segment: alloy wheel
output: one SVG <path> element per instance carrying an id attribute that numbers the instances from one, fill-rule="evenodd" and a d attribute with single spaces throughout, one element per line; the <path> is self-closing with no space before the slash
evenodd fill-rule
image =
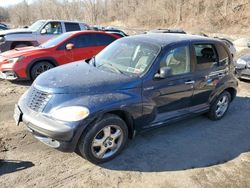
<path id="1" fill-rule="evenodd" d="M 113 125 L 108 125 L 99 131 L 94 138 L 92 142 L 91 149 L 93 154 L 96 158 L 103 159 L 110 157 L 116 153 L 119 149 L 122 143 L 124 135 L 122 130 L 119 126 Z"/>

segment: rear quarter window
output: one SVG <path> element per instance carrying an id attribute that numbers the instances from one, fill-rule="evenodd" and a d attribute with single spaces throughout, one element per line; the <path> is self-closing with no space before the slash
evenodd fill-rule
<path id="1" fill-rule="evenodd" d="M 217 44 L 216 46 L 219 58 L 219 65 L 221 66 L 228 65 L 230 60 L 229 54 L 228 53 L 224 46 L 220 44 Z"/>

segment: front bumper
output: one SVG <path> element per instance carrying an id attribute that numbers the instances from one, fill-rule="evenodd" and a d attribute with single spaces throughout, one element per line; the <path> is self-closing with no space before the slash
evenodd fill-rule
<path id="1" fill-rule="evenodd" d="M 21 112 L 21 116 L 20 121 L 24 123 L 35 138 L 47 145 L 51 147 L 59 150 L 65 152 L 74 152 L 79 139 L 82 134 L 82 133 L 87 126 L 87 122 L 83 123 L 77 123 L 67 124 L 63 122 L 57 121 L 45 116 L 45 115 L 39 112 L 36 112 L 30 109 L 25 103 L 26 100 L 22 97 L 19 101 L 17 106 L 20 110 Z"/>
<path id="2" fill-rule="evenodd" d="M 10 71 L 0 71 L 0 79 L 9 80 L 11 81 L 19 79 L 19 78 L 15 71 L 8 70 Z"/>
<path id="3" fill-rule="evenodd" d="M 238 78 L 250 80 L 250 68 L 238 69 L 236 67 L 235 72 L 236 70 L 236 74 Z"/>

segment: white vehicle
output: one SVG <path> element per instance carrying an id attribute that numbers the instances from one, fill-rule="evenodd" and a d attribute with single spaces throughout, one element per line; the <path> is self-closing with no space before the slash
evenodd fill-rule
<path id="1" fill-rule="evenodd" d="M 2 52 L 16 48 L 20 47 L 31 46 L 37 46 L 54 37 L 58 35 L 66 32 L 82 30 L 87 30 L 90 28 L 87 24 L 80 22 L 67 21 L 59 20 L 39 20 L 27 28 L 17 29 L 13 29 L 2 31 L 0 31 L 0 52 Z"/>

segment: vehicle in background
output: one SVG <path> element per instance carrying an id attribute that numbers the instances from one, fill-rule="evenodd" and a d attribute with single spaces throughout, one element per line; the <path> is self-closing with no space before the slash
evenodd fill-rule
<path id="1" fill-rule="evenodd" d="M 128 36 L 125 32 L 117 28 L 116 28 L 109 26 L 105 26 L 95 25 L 90 28 L 97 31 L 103 31 L 112 33 L 117 35 L 121 37 L 125 37 Z"/>
<path id="2" fill-rule="evenodd" d="M 0 23 L 0 31 L 3 30 L 8 30 L 9 29 L 7 25 L 2 23 Z"/>
<path id="3" fill-rule="evenodd" d="M 152 30 L 145 32 L 146 34 L 153 33 L 170 33 L 183 34 L 187 34 L 184 30 L 180 29 L 156 29 Z"/>
<path id="4" fill-rule="evenodd" d="M 235 68 L 236 76 L 240 79 L 245 79 L 250 80 L 250 54 L 242 56 L 235 62 Z"/>
<path id="5" fill-rule="evenodd" d="M 66 32 L 82 30 L 88 30 L 89 26 L 86 24 L 81 22 L 77 22 L 58 20 L 39 20 L 27 28 L 17 29 L 12 29 L 4 31 L 0 31 L 0 53 L 9 50 L 20 47 L 29 46 L 37 46 L 54 37 Z"/>
<path id="6" fill-rule="evenodd" d="M 16 48 L 12 50 L 0 54 L 0 78 L 4 79 L 13 80 L 23 79 L 28 80 L 30 79 L 33 80 L 39 75 L 44 72 L 54 67 L 72 62 L 91 58 L 101 51 L 104 48 L 115 40 L 119 38 L 118 36 L 104 32 L 94 31 L 84 31 L 68 32 L 60 35 L 48 41 L 37 47 L 30 47 Z"/>
<path id="7" fill-rule="evenodd" d="M 237 81 L 234 75 L 233 59 L 228 49 L 222 41 L 214 39 L 191 35 L 175 34 L 145 34 L 129 37 L 125 37 L 114 42 L 93 58 L 86 63 L 82 61 L 55 68 L 40 75 L 29 89 L 20 99 L 16 106 L 14 115 L 16 123 L 24 122 L 32 133 L 37 139 L 53 148 L 69 152 L 75 151 L 82 156 L 93 163 L 102 163 L 110 160 L 117 156 L 125 146 L 128 139 L 143 131 L 170 124 L 178 120 L 206 113 L 211 120 L 219 120 L 223 118 L 236 95 Z"/>

